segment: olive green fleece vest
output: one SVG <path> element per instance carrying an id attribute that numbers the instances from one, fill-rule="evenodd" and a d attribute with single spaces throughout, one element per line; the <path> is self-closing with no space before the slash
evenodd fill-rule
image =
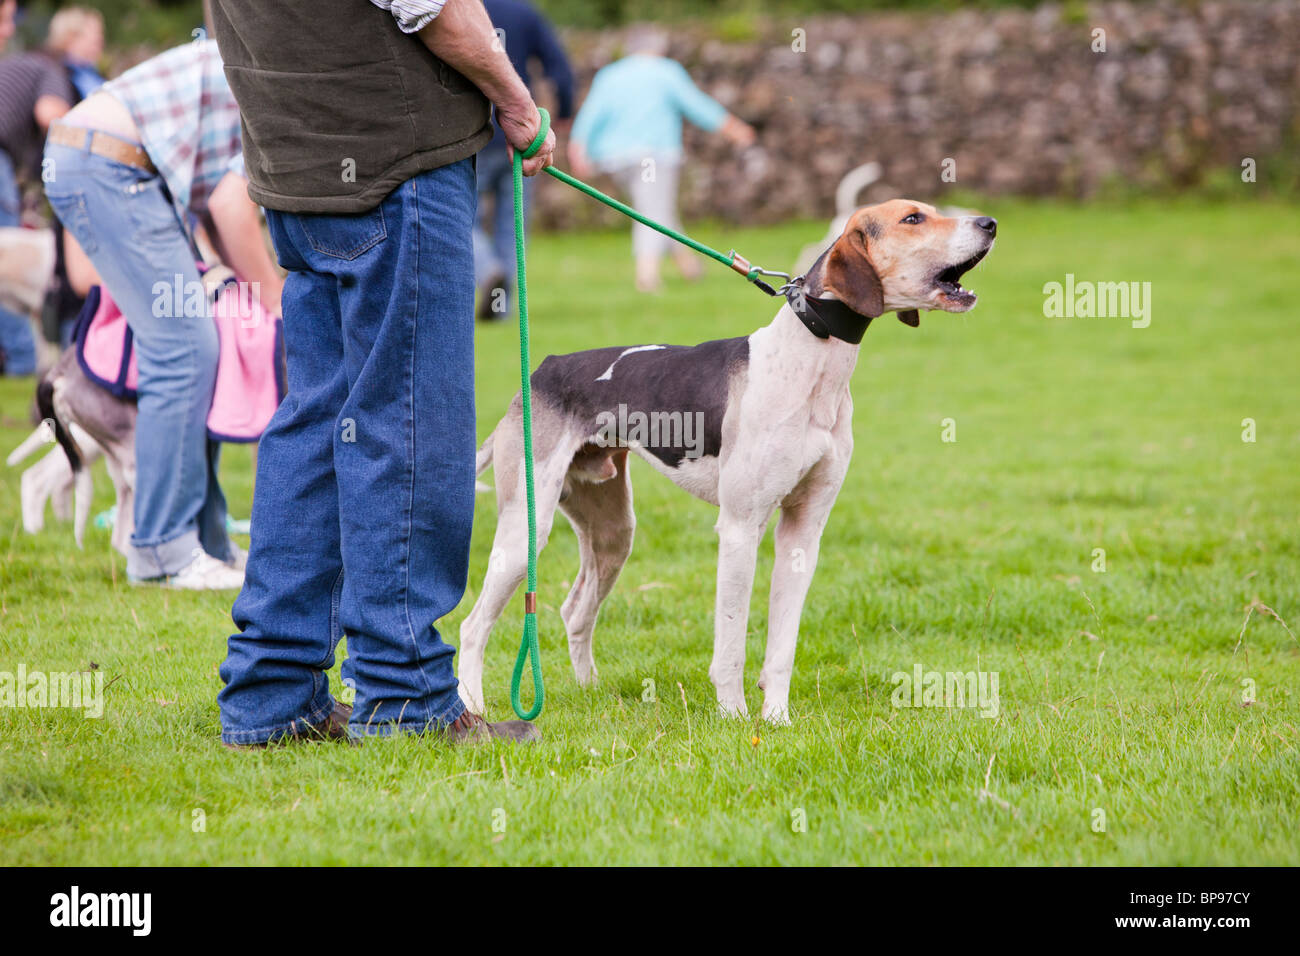
<path id="1" fill-rule="evenodd" d="M 434 56 L 416 36 L 402 33 L 391 14 L 365 0 L 214 0 L 212 12 L 216 37 L 230 86 L 241 109 L 243 145 L 252 199 L 267 208 L 296 213 L 359 213 L 376 207 L 396 186 L 422 172 L 464 159 L 481 149 L 491 138 L 488 101 L 467 79 Z"/>

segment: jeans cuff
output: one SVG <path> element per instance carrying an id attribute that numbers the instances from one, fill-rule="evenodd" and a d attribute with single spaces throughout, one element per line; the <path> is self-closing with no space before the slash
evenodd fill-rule
<path id="1" fill-rule="evenodd" d="M 169 540 L 147 545 L 132 542 L 127 564 L 127 576 L 139 580 L 144 580 L 176 574 L 194 560 L 194 550 L 202 550 L 197 530 L 189 529 Z"/>
<path id="2" fill-rule="evenodd" d="M 320 723 L 332 713 L 336 705 L 333 697 L 326 690 L 324 702 L 312 708 L 306 715 L 275 726 L 241 730 L 231 730 L 223 728 L 220 739 L 225 743 L 239 745 L 256 745 L 270 743 L 293 734 L 305 732 L 310 726 Z"/>
<path id="3" fill-rule="evenodd" d="M 422 719 L 410 719 L 404 715 L 398 720 L 365 719 L 356 708 L 353 712 L 353 717 L 348 726 L 348 733 L 351 738 L 356 739 L 375 737 L 387 737 L 399 734 L 418 734 L 440 731 L 457 720 L 464 713 L 466 709 L 458 694 L 454 694 L 451 703 L 439 714 Z"/>

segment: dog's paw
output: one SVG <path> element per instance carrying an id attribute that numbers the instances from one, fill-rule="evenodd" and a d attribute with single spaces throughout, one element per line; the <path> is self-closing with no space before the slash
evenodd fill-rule
<path id="1" fill-rule="evenodd" d="M 773 726 L 787 726 L 791 724 L 789 713 L 786 705 L 765 704 L 762 710 L 761 715 L 763 720 Z"/>
<path id="2" fill-rule="evenodd" d="M 730 701 L 719 699 L 718 703 L 719 713 L 724 717 L 731 718 L 748 719 L 748 712 L 746 703 L 743 698 L 738 701 Z"/>
<path id="3" fill-rule="evenodd" d="M 462 682 L 458 690 L 461 701 L 469 711 L 477 715 L 482 716 L 485 710 L 484 703 L 481 696 L 467 690 Z"/>

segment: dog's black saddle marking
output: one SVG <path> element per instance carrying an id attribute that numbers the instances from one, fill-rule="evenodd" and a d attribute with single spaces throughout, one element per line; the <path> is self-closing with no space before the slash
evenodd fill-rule
<path id="1" fill-rule="evenodd" d="M 634 412 L 647 417 L 658 415 L 664 424 L 655 441 L 642 440 L 639 445 L 669 467 L 677 467 L 685 458 L 719 455 L 730 382 L 749 361 L 748 337 L 708 341 L 695 346 L 613 347 L 547 357 L 531 376 L 533 392 L 550 406 L 598 432 L 603 422 L 630 418 Z M 690 414 L 694 447 L 683 447 L 681 427 L 669 428 L 666 423 L 673 413 L 679 413 L 678 423 Z M 633 347 L 646 350 L 629 352 Z"/>

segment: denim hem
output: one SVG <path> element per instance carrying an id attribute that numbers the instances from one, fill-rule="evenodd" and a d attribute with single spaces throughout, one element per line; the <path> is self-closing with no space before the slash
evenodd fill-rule
<path id="1" fill-rule="evenodd" d="M 253 745 L 270 743 L 298 732 L 305 732 L 309 726 L 319 723 L 331 714 L 336 706 L 334 698 L 327 692 L 325 702 L 315 707 L 305 716 L 291 720 L 286 724 L 281 724 L 267 728 L 258 728 L 246 730 L 229 730 L 223 727 L 221 737 L 223 743 L 239 745 Z"/>
<path id="2" fill-rule="evenodd" d="M 365 721 L 356 719 L 357 711 L 354 710 L 354 718 L 348 725 L 348 736 L 353 739 L 362 739 L 372 737 L 389 737 L 398 734 L 413 734 L 417 735 L 429 732 L 439 732 L 460 718 L 467 708 L 457 694 L 452 703 L 442 714 L 429 717 L 423 720 L 411 720 L 404 717 L 399 721 L 392 720 L 384 721 L 377 720 Z"/>
<path id="3" fill-rule="evenodd" d="M 128 576 L 137 580 L 147 580 L 176 574 L 192 562 L 195 549 L 202 550 L 199 534 L 195 528 L 186 529 L 169 539 L 146 544 L 133 541 L 127 567 Z"/>

